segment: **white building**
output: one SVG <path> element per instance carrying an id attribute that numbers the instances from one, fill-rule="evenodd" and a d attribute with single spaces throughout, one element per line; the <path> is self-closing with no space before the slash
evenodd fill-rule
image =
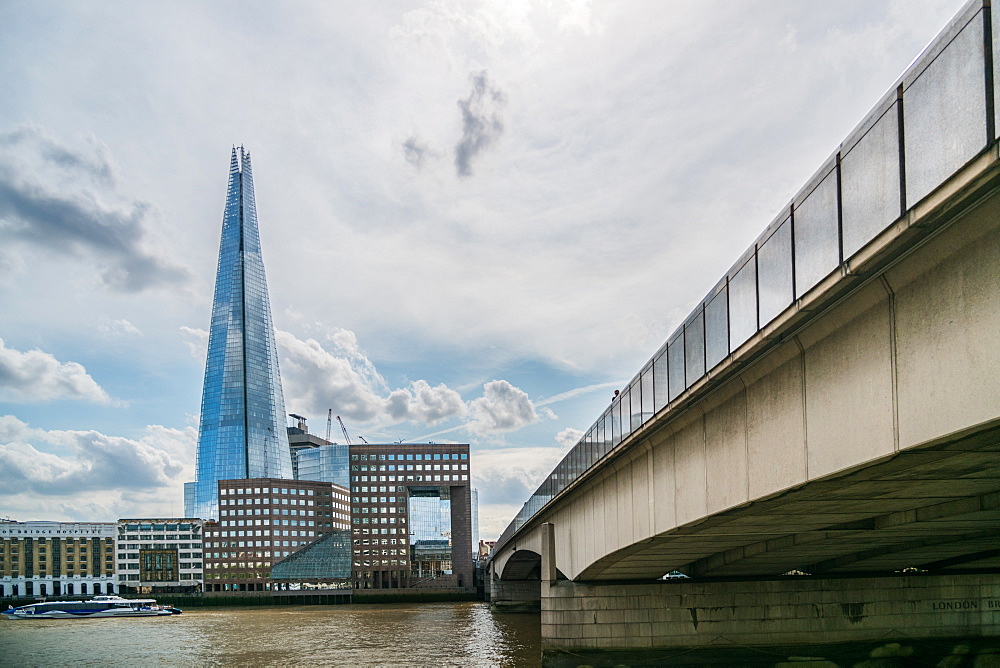
<path id="1" fill-rule="evenodd" d="M 119 593 L 139 593 L 190 592 L 201 591 L 203 582 L 202 539 L 203 520 L 194 518 L 151 518 L 147 519 L 118 519 L 116 537 L 117 573 Z"/>

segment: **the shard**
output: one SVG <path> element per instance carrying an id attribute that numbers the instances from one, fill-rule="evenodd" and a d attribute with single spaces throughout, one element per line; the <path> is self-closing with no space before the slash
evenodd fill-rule
<path id="1" fill-rule="evenodd" d="M 292 478 L 292 467 L 286 431 L 284 405 L 257 222 L 250 156 L 242 147 L 233 149 L 221 240 L 205 374 L 197 452 L 196 481 L 185 484 L 185 512 L 187 517 L 218 518 L 217 480 L 225 479 L 262 478 Z"/>

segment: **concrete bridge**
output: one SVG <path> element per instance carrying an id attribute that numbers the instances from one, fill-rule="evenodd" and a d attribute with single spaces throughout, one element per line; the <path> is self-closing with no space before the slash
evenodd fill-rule
<path id="1" fill-rule="evenodd" d="M 492 601 L 499 609 L 542 609 L 543 644 L 547 651 L 626 650 L 729 644 L 801 644 L 894 637 L 991 637 L 1000 635 L 1000 157 L 997 93 L 1000 23 L 984 0 L 966 6 L 755 242 L 548 477 L 501 537 L 490 564 Z"/>

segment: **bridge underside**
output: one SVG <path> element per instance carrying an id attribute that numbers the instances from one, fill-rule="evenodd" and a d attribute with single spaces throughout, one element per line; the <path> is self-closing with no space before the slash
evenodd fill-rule
<path id="1" fill-rule="evenodd" d="M 914 568 L 939 573 L 1000 569 L 1000 425 L 992 424 L 922 448 L 903 451 L 871 465 L 738 507 L 668 532 L 605 557 L 587 568 L 577 579 L 585 581 L 657 578 L 674 569 L 693 577 L 746 577 L 778 575 L 796 570 L 811 574 L 885 573 Z"/>

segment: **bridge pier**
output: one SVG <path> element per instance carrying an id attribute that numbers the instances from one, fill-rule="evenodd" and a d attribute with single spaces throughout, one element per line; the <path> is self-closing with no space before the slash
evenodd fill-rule
<path id="1" fill-rule="evenodd" d="M 527 612 L 538 613 L 541 609 L 541 582 L 537 580 L 509 580 L 491 579 L 490 586 L 490 603 L 493 610 L 499 612 Z"/>
<path id="2" fill-rule="evenodd" d="M 991 647 L 1000 647 L 1000 574 L 956 574 L 871 577 L 820 578 L 796 576 L 750 581 L 663 581 L 640 583 L 580 583 L 568 581 L 541 582 L 543 664 L 549 666 L 576 665 L 580 659 L 595 664 L 619 658 L 627 664 L 640 656 L 649 661 L 676 655 L 680 648 L 721 649 L 752 646 L 790 647 L 837 643 L 945 638 L 981 638 Z"/>

